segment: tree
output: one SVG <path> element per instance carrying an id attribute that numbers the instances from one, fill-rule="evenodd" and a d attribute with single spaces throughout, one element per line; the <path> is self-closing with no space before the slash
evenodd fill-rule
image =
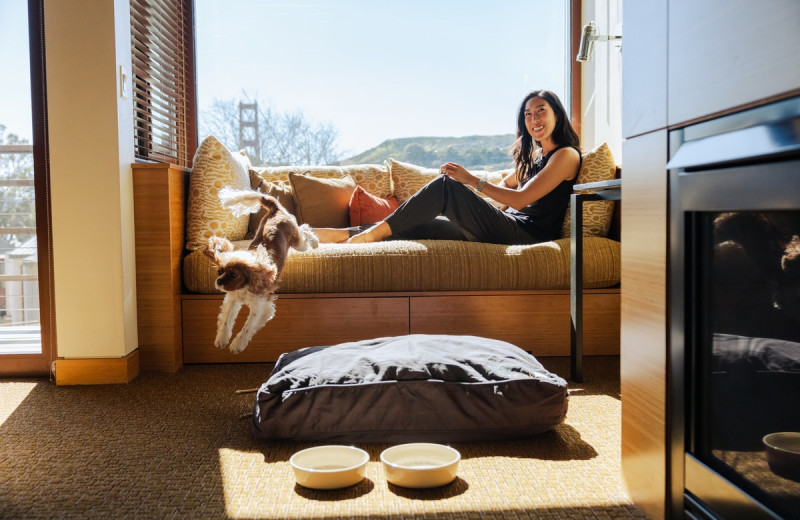
<path id="1" fill-rule="evenodd" d="M 242 148 L 239 137 L 240 125 L 239 103 L 258 103 L 258 129 L 259 157 L 249 156 L 252 165 L 323 165 L 335 163 L 342 157 L 337 144 L 338 134 L 335 128 L 329 123 L 312 124 L 302 111 L 284 112 L 276 109 L 269 104 L 250 99 L 244 92 L 242 100 L 230 99 L 226 100 L 214 99 L 210 107 L 200 113 L 200 136 L 213 135 L 229 148 L 237 150 Z"/>
<path id="2" fill-rule="evenodd" d="M 32 153 L 3 153 L 2 146 L 8 146 L 31 145 L 28 141 L 13 133 L 6 134 L 6 127 L 0 123 L 0 228 L 4 228 L 19 231 L 4 234 L 5 241 L 11 246 L 15 247 L 20 245 L 31 237 L 30 233 L 20 232 L 22 228 L 35 228 L 35 209 L 34 174 L 33 157 Z"/>

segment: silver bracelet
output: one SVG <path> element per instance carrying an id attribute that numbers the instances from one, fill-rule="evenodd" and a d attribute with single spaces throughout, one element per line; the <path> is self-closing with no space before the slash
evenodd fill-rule
<path id="1" fill-rule="evenodd" d="M 486 179 L 481 179 L 477 182 L 475 190 L 480 193 L 486 185 L 487 181 Z"/>

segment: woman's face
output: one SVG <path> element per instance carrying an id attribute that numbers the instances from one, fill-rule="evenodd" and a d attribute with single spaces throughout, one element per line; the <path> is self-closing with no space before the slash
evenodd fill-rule
<path id="1" fill-rule="evenodd" d="M 533 97 L 525 103 L 524 114 L 525 126 L 529 134 L 535 141 L 540 142 L 547 141 L 551 136 L 556 126 L 557 119 L 551 106 L 545 99 L 538 97 Z"/>

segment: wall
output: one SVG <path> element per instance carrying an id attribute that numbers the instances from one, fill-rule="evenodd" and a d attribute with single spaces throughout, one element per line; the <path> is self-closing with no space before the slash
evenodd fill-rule
<path id="1" fill-rule="evenodd" d="M 619 42 L 595 42 L 593 60 L 581 64 L 582 83 L 581 90 L 581 142 L 584 149 L 588 150 L 604 142 L 608 143 L 617 164 L 621 164 L 622 154 L 621 148 L 622 138 L 621 122 L 622 100 L 622 55 Z M 622 0 L 589 0 L 583 2 L 581 27 L 594 20 L 597 27 L 597 35 L 620 35 L 622 20 Z"/>
<path id="2" fill-rule="evenodd" d="M 130 164 L 134 161 L 132 100 L 119 97 L 119 64 L 131 69 L 128 0 L 45 0 L 45 15 L 48 115 L 52 214 L 56 325 L 59 358 L 122 358 L 137 348 L 132 184 Z"/>

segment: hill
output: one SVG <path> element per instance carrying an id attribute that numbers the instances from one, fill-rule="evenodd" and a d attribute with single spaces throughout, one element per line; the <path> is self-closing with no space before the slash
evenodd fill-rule
<path id="1" fill-rule="evenodd" d="M 455 162 L 461 164 L 466 168 L 493 171 L 510 168 L 512 164 L 509 148 L 516 137 L 512 134 L 505 135 L 452 137 L 416 137 L 389 139 L 375 147 L 353 157 L 340 161 L 339 165 L 364 164 L 381 164 L 389 158 L 425 167 L 436 168 L 447 162 Z"/>

